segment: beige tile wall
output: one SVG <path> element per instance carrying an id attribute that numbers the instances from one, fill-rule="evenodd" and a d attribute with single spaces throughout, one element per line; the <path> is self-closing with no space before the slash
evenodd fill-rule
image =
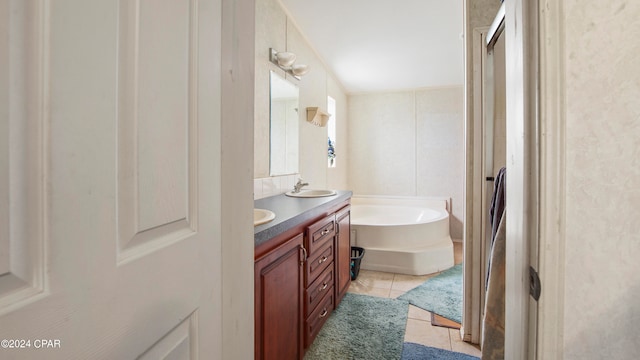
<path id="1" fill-rule="evenodd" d="M 257 199 L 273 196 L 292 190 L 299 178 L 299 174 L 293 174 L 291 175 L 287 175 L 254 179 L 254 200 Z"/>
<path id="2" fill-rule="evenodd" d="M 350 154 L 349 187 L 357 194 L 375 195 L 428 196 L 447 197 L 452 199 L 451 236 L 457 239 L 462 239 L 464 168 L 463 92 L 462 86 L 427 89 L 388 93 L 358 94 L 349 97 L 349 150 Z"/>

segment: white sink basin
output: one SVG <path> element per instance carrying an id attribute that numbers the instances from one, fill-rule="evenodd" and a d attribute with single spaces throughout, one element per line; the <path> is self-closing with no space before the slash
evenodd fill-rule
<path id="1" fill-rule="evenodd" d="M 306 190 L 302 190 L 297 193 L 290 191 L 284 194 L 287 196 L 293 197 L 308 198 L 310 198 L 332 196 L 336 195 L 338 193 L 334 190 L 320 190 L 308 189 Z"/>
<path id="2" fill-rule="evenodd" d="M 258 209 L 254 208 L 254 226 L 255 226 L 267 223 L 271 221 L 275 218 L 275 213 L 269 210 L 263 209 Z"/>

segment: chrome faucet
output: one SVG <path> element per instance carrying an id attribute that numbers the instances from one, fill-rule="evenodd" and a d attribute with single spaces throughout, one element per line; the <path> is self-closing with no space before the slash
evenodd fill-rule
<path id="1" fill-rule="evenodd" d="M 302 187 L 310 185 L 308 183 L 304 183 L 303 184 L 302 179 L 299 178 L 298 182 L 294 185 L 294 190 L 291 192 L 295 193 L 299 193 L 302 188 Z"/>

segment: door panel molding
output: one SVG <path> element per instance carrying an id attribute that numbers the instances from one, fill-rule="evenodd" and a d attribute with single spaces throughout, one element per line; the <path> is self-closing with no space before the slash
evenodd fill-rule
<path id="1" fill-rule="evenodd" d="M 197 232 L 198 184 L 197 90 L 198 86 L 198 0 L 167 1 L 161 6 L 146 7 L 148 0 L 131 1 L 121 0 L 119 20 L 118 109 L 118 263 L 123 264 L 192 236 Z"/>
<path id="2" fill-rule="evenodd" d="M 198 359 L 198 352 L 197 348 L 198 336 L 198 311 L 196 310 L 187 318 L 178 324 L 141 355 L 136 359 L 141 360 L 172 359 Z"/>
<path id="3" fill-rule="evenodd" d="M 237 274 L 250 271 L 246 266 L 253 254 L 237 245 L 239 237 L 223 236 L 222 213 L 234 205 L 233 198 L 223 203 L 223 190 L 235 196 L 222 182 L 238 179 L 222 171 L 221 60 L 226 51 L 220 46 L 223 36 L 244 28 L 222 29 L 222 2 L 218 0 L 138 0 L 140 18 L 123 25 L 129 1 L 43 0 L 10 0 L 0 2 L 0 253 L 0 293 L 0 339 L 58 339 L 63 345 L 46 353 L 49 359 L 133 359 L 157 351 L 167 358 L 247 358 L 252 352 L 252 309 L 247 280 L 240 282 Z M 230 219 L 243 233 L 254 230 L 247 215 L 252 208 L 241 206 Z M 136 38 L 120 30 L 138 21 L 138 46 L 118 41 Z M 133 213 L 129 236 L 121 237 L 123 212 Z M 21 359 L 36 359 L 44 353 L 33 347 L 19 351 Z M 227 316 L 231 307 L 223 303 L 224 298 L 242 306 L 242 314 Z M 250 155 L 239 155 L 226 161 L 250 165 Z M 133 94 L 138 108 L 126 108 L 121 101 Z M 122 185 L 135 190 L 136 198 L 123 198 Z M 137 69 L 122 61 L 137 57 L 140 65 Z M 241 82 L 246 89 L 254 85 L 252 76 Z M 246 138 L 228 133 L 231 142 Z M 223 347 L 223 333 L 232 334 Z M 125 178 L 124 170 L 140 179 Z M 249 176 L 241 189 L 250 189 Z M 122 145 L 138 152 L 122 152 Z M 161 59 L 160 54 L 171 50 L 170 56 Z M 228 117 L 227 123 L 236 123 L 236 117 Z M 155 74 L 163 74 L 156 79 L 146 79 Z M 222 271 L 224 258 L 229 265 Z"/>
<path id="4" fill-rule="evenodd" d="M 49 122 L 49 10 L 48 1 L 4 1 L 0 6 L 0 55 L 0 134 L 0 315 L 13 311 L 46 296 L 48 283 L 47 268 L 48 219 L 47 184 L 50 149 L 48 134 Z"/>

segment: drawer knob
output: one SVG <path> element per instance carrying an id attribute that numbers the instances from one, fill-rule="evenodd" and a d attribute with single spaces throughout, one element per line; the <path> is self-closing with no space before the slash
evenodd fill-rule
<path id="1" fill-rule="evenodd" d="M 327 235 L 330 231 L 329 229 L 325 229 L 321 232 L 321 236 Z"/>
<path id="2" fill-rule="evenodd" d="M 327 256 L 323 256 L 320 260 L 319 258 L 318 264 L 322 264 L 323 262 L 327 261 L 328 257 L 327 259 Z"/>
<path id="3" fill-rule="evenodd" d="M 328 287 L 328 285 L 325 281 L 323 284 L 323 287 L 319 288 L 318 291 L 318 292 L 322 292 L 324 290 Z"/>

